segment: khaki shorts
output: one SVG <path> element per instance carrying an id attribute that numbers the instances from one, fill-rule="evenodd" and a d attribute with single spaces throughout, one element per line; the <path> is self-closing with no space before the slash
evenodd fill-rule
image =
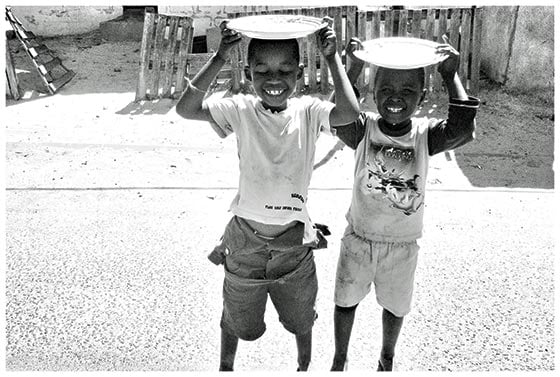
<path id="1" fill-rule="evenodd" d="M 335 304 L 342 307 L 348 307 L 356 305 L 370 292 L 372 281 L 375 287 L 377 302 L 383 307 L 399 318 L 410 313 L 414 283 L 414 279 L 419 247 L 416 241 L 408 242 L 380 242 L 367 240 L 355 234 L 349 224 L 341 241 L 341 248 L 337 268 L 335 288 Z"/>
<path id="2" fill-rule="evenodd" d="M 305 334 L 311 330 L 316 318 L 315 305 L 318 287 L 313 251 L 317 243 L 302 245 L 304 225 L 300 223 L 272 240 L 259 237 L 243 219 L 235 216 L 226 227 L 223 240 L 226 247 L 225 256 L 225 277 L 223 287 L 223 307 L 221 327 L 243 340 L 256 340 L 266 331 L 264 316 L 268 295 L 270 297 L 278 313 L 280 321 L 289 332 L 296 334 Z"/>

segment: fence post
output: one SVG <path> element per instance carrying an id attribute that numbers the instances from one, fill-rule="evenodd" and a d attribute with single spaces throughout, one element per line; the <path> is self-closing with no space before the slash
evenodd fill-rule
<path id="1" fill-rule="evenodd" d="M 462 13 L 460 43 L 460 56 L 459 75 L 465 89 L 469 88 L 469 64 L 471 48 L 471 9 L 464 9 Z"/>
<path id="2" fill-rule="evenodd" d="M 483 11 L 483 7 L 473 7 L 474 18 L 473 25 L 472 38 L 473 42 L 470 78 L 471 88 L 471 94 L 477 95 L 480 89 L 479 84 L 479 77 L 481 58 L 480 54 L 481 44 L 482 23 Z"/>

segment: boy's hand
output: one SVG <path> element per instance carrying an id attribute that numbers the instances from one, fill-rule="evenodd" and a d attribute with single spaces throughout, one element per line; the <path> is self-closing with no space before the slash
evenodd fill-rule
<path id="1" fill-rule="evenodd" d="M 445 44 L 440 44 L 437 48 L 437 53 L 446 56 L 445 60 L 444 60 L 438 64 L 438 71 L 444 79 L 452 79 L 457 71 L 459 66 L 459 52 L 449 44 L 448 36 L 444 35 L 442 37 Z"/>
<path id="2" fill-rule="evenodd" d="M 235 46 L 241 41 L 241 35 L 236 31 L 228 27 L 229 20 L 225 20 L 220 23 L 221 35 L 221 40 L 217 52 L 218 56 L 225 61 L 229 58 L 230 50 Z"/>
<path id="3" fill-rule="evenodd" d="M 336 35 L 332 27 L 333 19 L 329 17 L 324 17 L 322 22 L 327 22 L 328 24 L 317 32 L 317 43 L 320 50 L 324 57 L 327 58 L 334 56 L 337 52 L 337 42 Z"/>
<path id="4" fill-rule="evenodd" d="M 363 67 L 364 63 L 362 60 L 357 58 L 354 54 L 354 52 L 362 49 L 362 44 L 359 38 L 353 36 L 350 41 L 345 48 L 346 62 L 347 73 L 358 71 L 358 75 Z"/>

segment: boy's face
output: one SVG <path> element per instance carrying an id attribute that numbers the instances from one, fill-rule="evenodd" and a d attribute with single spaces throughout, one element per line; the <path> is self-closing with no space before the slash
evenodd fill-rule
<path id="1" fill-rule="evenodd" d="M 398 124 L 410 119 L 414 113 L 417 107 L 423 99 L 425 91 L 423 83 L 420 74 L 417 70 L 399 70 L 384 68 L 380 67 L 377 73 L 376 82 L 374 89 L 374 98 L 379 113 L 384 120 L 391 124 Z"/>
<path id="2" fill-rule="evenodd" d="M 288 98 L 292 95 L 295 90 L 297 81 L 302 73 L 302 68 L 292 48 L 278 43 L 271 42 L 260 46 L 255 51 L 249 62 L 249 72 L 246 72 L 248 77 L 251 81 L 256 93 L 261 99 L 265 108 L 276 111 L 283 111 L 287 106 Z"/>

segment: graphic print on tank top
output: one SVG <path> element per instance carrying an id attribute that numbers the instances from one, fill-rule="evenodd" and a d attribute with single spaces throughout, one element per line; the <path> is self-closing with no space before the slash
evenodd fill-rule
<path id="1" fill-rule="evenodd" d="M 370 142 L 369 147 L 366 153 L 366 167 L 359 173 L 360 181 L 360 188 L 365 195 L 370 196 L 373 200 L 386 201 L 388 206 L 400 210 L 406 215 L 410 215 L 418 210 L 423 204 L 423 195 L 418 188 L 417 181 L 420 182 L 420 176 L 416 173 L 415 166 L 416 155 L 414 149 L 374 143 Z"/>

